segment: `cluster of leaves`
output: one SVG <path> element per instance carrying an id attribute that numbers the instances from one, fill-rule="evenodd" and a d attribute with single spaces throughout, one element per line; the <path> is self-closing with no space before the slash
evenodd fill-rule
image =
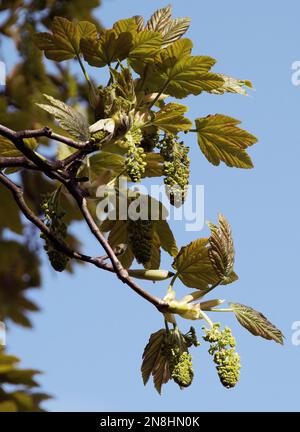
<path id="1" fill-rule="evenodd" d="M 29 369 L 21 369 L 17 366 L 20 361 L 17 357 L 6 354 L 0 347 L 0 412 L 15 412 L 19 411 L 24 412 L 40 412 L 44 411 L 40 405 L 43 401 L 49 399 L 49 395 L 31 390 L 38 388 L 39 384 L 35 380 L 35 376 L 41 372 Z M 14 386 L 16 390 L 8 390 L 8 388 Z"/>
<path id="2" fill-rule="evenodd" d="M 183 204 L 189 182 L 189 168 L 188 149 L 179 138 L 180 133 L 196 132 L 200 149 L 206 158 L 215 166 L 223 162 L 230 167 L 251 168 L 253 164 L 246 150 L 256 142 L 256 138 L 238 126 L 239 121 L 225 115 L 217 114 L 195 119 L 195 130 L 192 123 L 185 115 L 187 107 L 177 102 L 166 102 L 168 98 L 182 99 L 190 95 L 198 95 L 203 92 L 222 94 L 226 92 L 246 94 L 245 86 L 252 87 L 250 82 L 236 79 L 210 71 L 216 62 L 212 57 L 192 55 L 192 41 L 183 37 L 189 26 L 189 19 L 171 19 L 171 6 L 155 12 L 145 25 L 142 17 L 138 16 L 116 22 L 111 29 L 99 31 L 93 23 L 82 21 L 75 23 L 60 17 L 54 19 L 51 33 L 39 33 L 35 35 L 35 42 L 48 58 L 59 62 L 73 58 L 78 59 L 89 84 L 91 105 L 94 109 L 95 123 L 90 126 L 75 109 L 46 95 L 49 105 L 38 105 L 53 115 L 61 127 L 74 137 L 83 140 L 92 139 L 99 147 L 99 152 L 88 159 L 87 167 L 82 169 L 89 174 L 90 185 L 86 185 L 90 192 L 94 186 L 110 183 L 118 197 L 127 196 L 127 217 L 118 219 L 115 207 L 113 210 L 115 217 L 108 217 L 101 225 L 102 232 L 109 232 L 108 241 L 112 247 L 126 245 L 119 258 L 124 267 L 130 268 L 135 260 L 151 272 L 152 280 L 164 279 L 160 269 L 161 247 L 174 258 L 173 267 L 176 272 L 165 298 L 169 308 L 164 318 L 176 326 L 175 314 L 187 319 L 205 319 L 204 309 L 211 311 L 223 301 L 218 299 L 196 303 L 197 299 L 202 298 L 217 286 L 231 283 L 239 279 L 233 269 L 234 261 L 234 250 L 230 227 L 223 215 L 219 217 L 219 225 L 209 224 L 212 236 L 196 240 L 178 251 L 175 239 L 165 219 L 166 212 L 161 203 L 157 218 L 148 215 L 131 220 L 130 212 L 133 205 L 137 213 L 143 208 L 143 199 L 153 200 L 137 194 L 129 199 L 129 191 L 119 186 L 118 181 L 123 174 L 130 181 L 137 182 L 146 177 L 163 177 L 171 204 L 177 206 Z M 177 374 L 179 370 L 185 370 L 186 383 L 190 384 L 193 376 L 190 355 L 182 345 L 182 335 L 177 331 L 162 330 L 152 335 L 145 351 L 142 369 L 145 383 L 153 375 L 156 388 L 160 391 L 161 385 Z M 247 307 L 233 304 L 229 310 L 235 313 L 239 322 L 254 334 L 270 338 L 282 343 L 282 334 L 260 314 Z M 90 79 L 83 65 L 82 58 L 91 66 L 99 68 L 108 67 L 109 79 L 107 86 L 96 86 Z M 172 285 L 177 277 L 185 286 L 198 290 L 177 302 Z M 218 349 L 214 357 L 223 384 L 228 388 L 226 362 Z M 255 315 L 260 325 L 256 325 L 247 317 Z M 163 270 L 166 278 L 175 273 Z M 143 274 L 147 280 L 150 276 L 147 271 Z M 232 366 L 237 356 L 232 355 Z"/>
<path id="3" fill-rule="evenodd" d="M 161 329 L 151 335 L 148 343 L 145 348 L 143 355 L 143 361 L 141 370 L 144 383 L 145 385 L 152 374 L 155 389 L 161 394 L 162 385 L 172 380 L 182 388 L 190 386 L 193 380 L 194 374 L 192 363 L 192 357 L 188 350 L 192 346 L 199 346 L 200 344 L 197 339 L 195 330 L 192 326 L 187 334 L 182 334 L 176 325 L 171 331 L 167 325 L 166 329 Z"/>
<path id="4" fill-rule="evenodd" d="M 62 17 L 54 17 L 50 32 L 35 33 L 34 39 L 37 47 L 58 65 L 65 60 L 77 59 L 87 82 L 89 107 L 86 112 L 44 92 L 47 104 L 38 102 L 34 108 L 53 116 L 58 126 L 74 139 L 94 144 L 95 152 L 81 159 L 73 172 L 76 181 L 86 178 L 82 188 L 93 206 L 95 191 L 100 186 L 109 187 L 109 191 L 101 201 L 106 217 L 100 226 L 112 248 L 120 250 L 119 260 L 132 276 L 156 281 L 173 277 L 164 300 L 167 309 L 164 313 L 166 327 L 152 335 L 144 353 L 142 371 L 145 384 L 152 374 L 155 386 L 160 393 L 163 384 L 172 379 L 182 387 L 190 386 L 194 374 L 189 347 L 197 344 L 194 330 L 184 336 L 177 327 L 176 315 L 189 320 L 206 320 L 211 327 L 216 328 L 205 311 L 214 312 L 224 300 L 217 299 L 202 301 L 204 297 L 219 285 L 231 284 L 239 278 L 234 271 L 234 249 L 230 226 L 224 217 L 220 216 L 218 225 L 209 223 L 211 234 L 209 238 L 200 238 L 178 250 L 174 236 L 166 220 L 167 212 L 163 205 L 152 198 L 133 191 L 119 183 L 121 178 L 136 183 L 147 177 L 163 177 L 171 204 L 177 206 L 183 204 L 189 182 L 189 168 L 188 149 L 180 138 L 181 133 L 196 133 L 200 149 L 209 162 L 216 166 L 223 162 L 229 167 L 250 168 L 254 166 L 246 149 L 257 141 L 255 137 L 239 127 L 239 121 L 222 114 L 217 114 L 195 119 L 195 126 L 185 115 L 187 107 L 177 101 L 167 101 L 168 98 L 182 99 L 190 95 L 199 95 L 203 92 L 218 94 L 231 93 L 246 94 L 245 86 L 252 87 L 249 81 L 239 80 L 211 71 L 216 60 L 206 55 L 192 55 L 193 44 L 190 39 L 183 37 L 189 27 L 189 18 L 171 18 L 171 6 L 155 11 L 147 23 L 139 16 L 117 21 L 111 29 L 99 30 L 94 22 L 83 20 L 74 22 Z M 261 314 L 246 306 L 232 303 L 227 311 L 235 313 L 239 322 L 253 334 L 282 343 L 283 334 Z M 218 348 L 214 349 L 214 358 L 221 381 L 227 387 L 232 387 L 232 374 L 238 379 L 236 354 L 229 357 L 222 350 L 226 345 L 218 339 Z M 95 84 L 90 78 L 85 67 L 84 60 L 91 66 L 98 68 L 107 67 L 108 81 L 106 86 Z M 186 287 L 197 289 L 178 301 L 173 286 L 178 278 Z M 160 269 L 161 248 L 173 258 L 173 272 Z M 125 197 L 126 217 L 121 217 L 116 206 L 110 211 L 112 200 L 116 195 L 121 202 Z M 131 268 L 135 260 L 144 266 L 145 270 Z M 67 155 L 58 147 L 58 159 Z M 156 203 L 156 214 L 152 213 L 153 207 L 149 204 Z M 151 213 L 143 214 L 144 208 L 151 209 Z M 66 153 L 71 154 L 74 149 L 68 148 Z M 55 215 L 51 213 L 50 226 Z M 131 213 L 138 214 L 138 218 L 133 218 Z M 170 331 L 168 323 L 175 327 Z"/>

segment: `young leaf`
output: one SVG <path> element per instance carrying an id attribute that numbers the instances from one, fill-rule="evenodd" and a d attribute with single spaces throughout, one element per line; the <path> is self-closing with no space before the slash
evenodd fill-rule
<path id="1" fill-rule="evenodd" d="M 149 341 L 144 350 L 143 356 L 143 360 L 141 369 L 144 385 L 146 385 L 151 375 L 153 376 L 154 384 L 157 391 L 161 394 L 161 389 L 163 384 L 169 381 L 170 377 L 168 360 L 162 355 L 162 348 L 164 341 L 166 337 L 166 329 L 161 329 L 151 335 Z"/>
<path id="2" fill-rule="evenodd" d="M 260 336 L 261 337 L 269 340 L 273 340 L 278 343 L 283 344 L 283 339 L 284 337 L 281 331 L 277 328 L 261 313 L 249 307 L 242 304 L 236 303 L 229 303 L 234 312 L 236 317 L 240 324 L 244 327 L 251 333 L 256 336 Z"/>
<path id="3" fill-rule="evenodd" d="M 128 221 L 116 220 L 118 221 L 110 221 L 113 223 L 113 227 L 109 234 L 108 239 L 109 244 L 113 247 L 115 247 L 121 244 L 127 244 L 127 247 L 124 253 L 118 257 L 119 261 L 120 261 L 124 268 L 130 268 L 134 260 L 134 256 L 131 249 L 128 244 L 129 240 L 128 239 L 128 230 L 127 232 L 128 225 Z"/>
<path id="4" fill-rule="evenodd" d="M 233 118 L 219 114 L 215 115 L 210 115 L 204 118 L 199 118 L 195 120 L 198 138 L 198 143 L 202 152 L 208 160 L 210 162 L 214 165 L 219 165 L 222 160 L 228 167 L 248 168 L 252 168 L 253 166 L 252 162 L 245 149 L 258 141 L 255 136 L 236 126 L 241 122 Z"/>
<path id="5" fill-rule="evenodd" d="M 96 179 L 101 173 L 105 169 L 112 170 L 114 173 L 119 174 L 124 170 L 125 158 L 118 154 L 113 154 L 109 152 L 101 151 L 103 152 L 98 153 L 94 155 L 89 158 L 89 163 L 91 175 L 92 179 Z"/>
<path id="6" fill-rule="evenodd" d="M 178 132 L 188 130 L 192 128 L 192 124 L 188 118 L 184 117 L 184 113 L 187 111 L 187 107 L 181 104 L 175 103 L 170 103 L 166 105 L 162 109 L 155 114 L 155 118 L 151 123 L 156 126 L 160 129 L 168 133 L 176 135 Z"/>
<path id="7" fill-rule="evenodd" d="M 122 32 L 118 34 L 112 29 L 102 31 L 99 38 L 82 38 L 80 46 L 85 60 L 92 66 L 99 67 L 103 67 L 117 61 L 117 60 L 122 61 L 127 57 L 132 45 L 132 41 L 133 35 L 129 32 Z"/>
<path id="8" fill-rule="evenodd" d="M 114 31 L 117 36 L 121 33 L 126 32 L 133 33 L 137 32 L 138 28 L 138 26 L 135 19 L 133 18 L 129 18 L 125 19 L 122 19 L 114 23 L 113 28 Z"/>
<path id="9" fill-rule="evenodd" d="M 166 25 L 162 31 L 163 39 L 163 46 L 161 47 L 165 48 L 179 39 L 186 33 L 189 28 L 190 24 L 190 18 L 176 18 L 178 19 L 173 19 Z"/>
<path id="10" fill-rule="evenodd" d="M 73 23 L 67 19 L 62 17 L 55 17 L 52 26 L 52 34 L 48 33 L 36 33 L 34 36 L 35 43 L 39 49 L 44 50 L 46 57 L 52 60 L 60 62 L 61 61 L 71 59 L 80 53 L 80 37 L 85 29 L 90 36 L 94 31 L 94 26 L 92 30 L 93 24 L 84 22 L 83 21 L 80 25 Z"/>
<path id="11" fill-rule="evenodd" d="M 139 32 L 143 30 L 144 28 L 144 20 L 143 16 L 135 15 L 137 16 L 133 16 L 133 20 L 134 19 L 137 26 L 137 31 Z"/>
<path id="12" fill-rule="evenodd" d="M 88 21 L 79 21 L 77 25 L 79 33 L 81 38 L 96 38 L 98 33 L 97 28 L 94 24 Z"/>
<path id="13" fill-rule="evenodd" d="M 247 80 L 241 80 L 222 74 L 216 74 L 222 77 L 224 81 L 222 85 L 218 88 L 212 89 L 211 93 L 220 95 L 226 93 L 226 92 L 231 93 L 235 93 L 247 96 L 248 95 L 247 91 L 244 87 L 253 88 L 251 81 Z"/>
<path id="14" fill-rule="evenodd" d="M 141 58 L 144 64 L 153 59 L 160 49 L 163 41 L 162 36 L 158 32 L 146 31 L 142 31 L 134 34 L 133 36 L 132 45 L 128 57 L 129 61 L 134 65 L 136 64 L 136 60 Z"/>
<path id="15" fill-rule="evenodd" d="M 222 284 L 226 284 L 232 281 L 233 270 L 235 253 L 231 231 L 231 228 L 224 216 L 219 215 L 219 227 L 209 222 L 208 225 L 211 231 L 211 236 L 209 242 L 210 246 L 208 251 L 209 257 L 216 272 L 220 278 Z"/>
<path id="16" fill-rule="evenodd" d="M 165 28 L 172 20 L 172 7 L 173 6 L 169 5 L 167 7 L 163 8 L 160 9 L 155 12 L 148 21 L 146 25 L 146 30 L 160 32 L 162 32 Z"/>
<path id="17" fill-rule="evenodd" d="M 170 254 L 171 256 L 176 257 L 178 253 L 178 249 L 177 246 L 176 241 L 168 223 L 166 220 L 158 220 L 160 221 L 155 221 L 155 230 L 160 238 L 161 246 L 164 250 Z"/>
<path id="18" fill-rule="evenodd" d="M 213 58 L 206 56 L 190 56 L 192 45 L 190 39 L 180 39 L 161 52 L 155 60 L 155 64 L 151 65 L 147 77 L 147 85 L 150 91 L 154 92 L 159 90 L 177 98 L 183 98 L 191 94 L 197 95 L 204 91 L 211 90 L 219 87 L 223 84 L 223 79 L 215 74 L 207 73 L 216 62 Z"/>
<path id="19" fill-rule="evenodd" d="M 182 18 L 172 19 L 172 7 L 173 6 L 169 5 L 166 7 L 158 10 L 152 15 L 150 19 L 147 23 L 145 29 L 151 31 L 160 32 L 163 37 L 163 49 L 175 42 L 179 39 L 185 34 L 189 27 L 190 23 L 190 18 Z"/>
<path id="20" fill-rule="evenodd" d="M 50 104 L 36 104 L 41 108 L 53 115 L 58 122 L 59 122 L 60 126 L 72 135 L 82 141 L 86 141 L 90 139 L 89 125 L 87 119 L 83 115 L 72 108 L 63 102 L 54 98 L 51 96 L 44 94 L 44 96 Z"/>
<path id="21" fill-rule="evenodd" d="M 17 205 L 14 200 L 12 200 L 10 192 L 1 185 L 0 190 L 0 198 L 1 208 L 3 209 L 0 213 L 0 226 L 3 228 L 8 228 L 12 231 L 18 234 L 22 234 L 23 230 L 23 226 L 21 220 L 19 209 Z"/>
<path id="22" fill-rule="evenodd" d="M 173 263 L 173 268 L 177 271 L 182 282 L 187 286 L 192 288 L 196 288 L 201 290 L 205 290 L 209 288 L 209 285 L 212 285 L 218 282 L 218 277 L 211 263 L 208 253 L 208 239 L 203 238 L 201 239 L 197 239 L 186 246 L 181 248 Z"/>
<path id="23" fill-rule="evenodd" d="M 13 142 L 7 138 L 2 136 L 0 136 L 0 157 L 14 157 L 23 156 L 23 153 L 18 150 L 15 146 Z M 35 138 L 27 138 L 23 140 L 27 147 L 28 147 L 32 150 L 34 150 L 37 148 L 38 144 Z"/>

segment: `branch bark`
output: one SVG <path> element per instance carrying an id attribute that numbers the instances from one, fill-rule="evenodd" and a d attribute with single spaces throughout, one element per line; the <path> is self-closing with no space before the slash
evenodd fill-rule
<path id="1" fill-rule="evenodd" d="M 111 262 L 111 265 L 104 262 L 107 257 L 93 257 L 85 255 L 73 250 L 65 243 L 55 237 L 51 231 L 33 212 L 27 205 L 24 199 L 22 188 L 17 185 L 0 171 L 0 183 L 4 185 L 12 194 L 17 204 L 25 217 L 39 229 L 54 245 L 57 249 L 73 259 L 80 260 L 94 265 L 99 268 L 116 274 L 120 280 L 128 286 L 140 296 L 152 304 L 161 312 L 168 312 L 168 304 L 161 299 L 147 292 L 129 277 L 127 270 L 123 268 L 114 251 L 105 238 L 95 222 L 88 208 L 85 193 L 68 171 L 63 169 L 83 156 L 95 150 L 92 143 L 78 143 L 53 133 L 49 128 L 44 128 L 36 131 L 28 130 L 16 132 L 0 124 L 0 135 L 4 136 L 12 141 L 16 147 L 24 156 L 13 158 L 0 158 L 0 168 L 12 166 L 18 166 L 29 169 L 36 169 L 41 171 L 49 178 L 60 181 L 67 189 L 75 200 L 91 232 L 102 246 Z M 72 141 L 73 147 L 79 150 L 62 161 L 52 162 L 46 159 L 41 158 L 24 143 L 23 139 L 31 137 L 41 137 L 44 136 L 64 143 L 71 146 L 70 141 Z"/>

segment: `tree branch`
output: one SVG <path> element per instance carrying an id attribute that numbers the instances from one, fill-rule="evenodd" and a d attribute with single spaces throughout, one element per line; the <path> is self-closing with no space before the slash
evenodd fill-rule
<path id="1" fill-rule="evenodd" d="M 70 138 L 54 133 L 51 128 L 47 127 L 45 127 L 40 129 L 34 130 L 25 130 L 17 132 L 15 132 L 16 137 L 21 139 L 28 138 L 39 138 L 43 137 L 55 140 L 56 141 L 61 142 L 67 145 L 76 149 L 81 149 L 86 148 L 86 146 L 90 144 L 90 141 L 84 142 L 77 142 Z"/>
<path id="2" fill-rule="evenodd" d="M 71 258 L 92 264 L 101 269 L 111 272 L 116 273 L 116 269 L 112 266 L 104 262 L 104 257 L 91 257 L 72 250 L 68 245 L 55 237 L 51 231 L 32 211 L 27 205 L 23 196 L 23 190 L 0 171 L 0 183 L 4 185 L 12 194 L 18 206 L 26 218 L 38 228 L 53 244 L 59 251 Z M 122 281 L 128 285 L 132 290 L 155 306 L 160 312 L 166 312 L 168 309 L 168 304 L 161 299 L 148 293 L 131 279 L 126 272 L 127 276 L 122 271 L 121 275 Z M 115 255 L 109 245 L 109 249 L 111 249 L 109 257 L 113 258 Z M 88 219 L 91 217 L 88 211 Z M 85 208 L 84 203 L 82 208 Z"/>

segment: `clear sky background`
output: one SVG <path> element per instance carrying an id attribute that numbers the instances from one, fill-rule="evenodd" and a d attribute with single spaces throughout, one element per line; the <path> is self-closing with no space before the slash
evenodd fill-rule
<path id="1" fill-rule="evenodd" d="M 234 390 L 224 389 L 220 384 L 205 343 L 193 351 L 196 376 L 192 386 L 181 392 L 173 382 L 164 387 L 162 397 L 157 394 L 151 382 L 144 388 L 140 374 L 141 354 L 150 334 L 162 327 L 162 319 L 155 309 L 117 281 L 115 277 L 91 267 L 77 267 L 75 276 L 55 274 L 44 265 L 43 289 L 32 293 L 32 297 L 42 306 L 42 312 L 33 316 L 34 330 L 27 331 L 16 327 L 8 334 L 8 349 L 22 357 L 24 366 L 40 368 L 45 373 L 39 378 L 43 389 L 55 398 L 44 405 L 51 411 L 253 411 L 300 410 L 300 347 L 291 343 L 292 322 L 300 320 L 300 297 L 299 274 L 300 246 L 299 224 L 300 88 L 291 84 L 291 64 L 300 58 L 300 3 L 296 0 L 281 1 L 237 0 L 217 1 L 173 0 L 174 16 L 191 16 L 192 22 L 188 35 L 194 42 L 194 54 L 210 55 L 218 60 L 215 70 L 243 79 L 253 80 L 255 90 L 250 97 L 205 95 L 188 99 L 190 119 L 221 112 L 242 120 L 242 126 L 259 137 L 259 143 L 249 150 L 255 165 L 254 170 L 231 169 L 225 166 L 215 167 L 209 164 L 199 151 L 195 136 L 189 136 L 186 143 L 191 147 L 192 183 L 205 185 L 205 219 L 216 221 L 218 212 L 222 212 L 232 224 L 237 256 L 235 268 L 241 279 L 234 284 L 218 288 L 212 295 L 249 305 L 261 311 L 286 334 L 285 346 L 251 336 L 228 313 L 214 317 L 232 326 L 243 365 L 240 382 Z M 148 17 L 156 9 L 166 5 L 165 1 L 105 0 L 97 15 L 108 28 L 115 20 L 138 14 Z M 207 230 L 185 233 L 183 222 L 173 222 L 179 246 L 206 234 Z M 82 228 L 78 227 L 89 252 L 99 254 L 98 247 Z M 166 284 L 148 285 L 157 295 L 164 295 Z M 4 52 L 7 63 L 14 63 L 7 48 Z M 178 284 L 177 293 L 185 293 L 184 287 Z M 188 329 L 190 322 L 181 322 L 182 329 Z M 171 263 L 168 258 L 162 262 L 164 267 Z M 201 328 L 202 322 L 196 323 L 196 327 Z"/>

